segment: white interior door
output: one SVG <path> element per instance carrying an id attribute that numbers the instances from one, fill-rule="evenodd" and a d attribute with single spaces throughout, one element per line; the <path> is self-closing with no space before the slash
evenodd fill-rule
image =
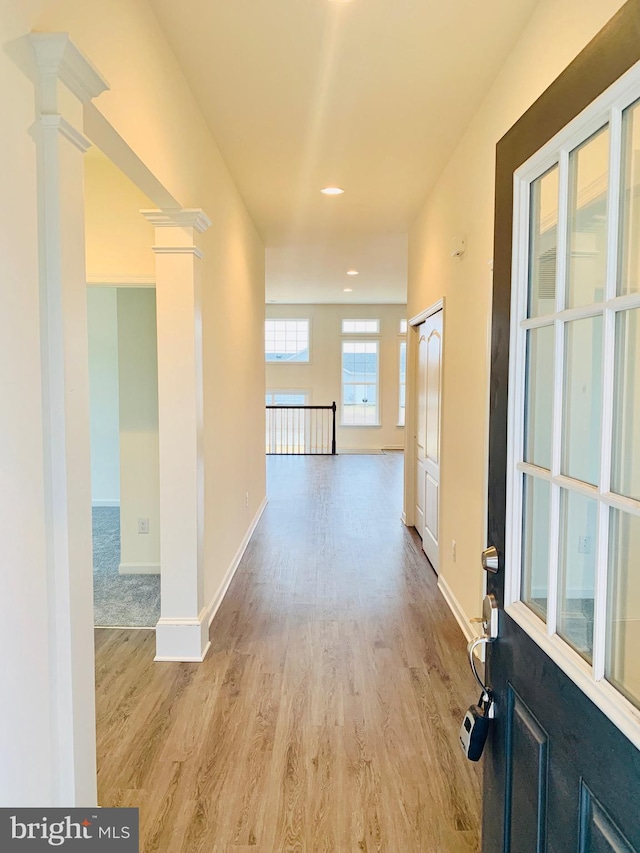
<path id="1" fill-rule="evenodd" d="M 442 309 L 428 318 L 418 327 L 419 341 L 418 347 L 416 449 L 416 479 L 415 514 L 416 528 L 422 538 L 424 551 L 436 572 L 439 566 L 439 508 L 441 396 L 443 327 L 442 322 Z"/>

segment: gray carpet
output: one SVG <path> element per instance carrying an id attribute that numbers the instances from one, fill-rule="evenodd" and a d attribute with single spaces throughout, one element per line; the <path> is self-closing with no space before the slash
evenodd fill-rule
<path id="1" fill-rule="evenodd" d="M 120 560 L 120 519 L 118 507 L 93 507 L 93 514 L 94 621 L 96 627 L 154 627 L 160 616 L 160 575 L 120 575 L 118 571 Z"/>

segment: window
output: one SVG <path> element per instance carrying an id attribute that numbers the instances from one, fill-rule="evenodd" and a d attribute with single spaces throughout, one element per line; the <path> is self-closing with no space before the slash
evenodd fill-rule
<path id="1" fill-rule="evenodd" d="M 266 319 L 265 324 L 265 361 L 270 362 L 309 362 L 309 319 Z"/>
<path id="2" fill-rule="evenodd" d="M 640 106 L 628 86 L 603 95 L 603 108 L 580 117 L 516 173 L 514 210 L 513 353 L 509 426 L 509 474 L 506 605 L 509 613 L 616 723 L 630 728 L 640 706 L 640 662 L 637 651 L 640 634 L 640 456 L 637 437 L 640 430 L 640 280 L 638 214 L 640 210 Z M 631 734 L 637 744 L 640 729 Z"/>
<path id="3" fill-rule="evenodd" d="M 308 410 L 285 408 L 291 406 L 304 406 L 309 404 L 310 395 L 308 391 L 296 390 L 285 390 L 269 389 L 266 394 L 266 407 L 283 406 L 282 410 L 270 408 L 266 409 L 266 454 L 305 453 L 308 445 L 308 435 L 309 429 Z"/>
<path id="4" fill-rule="evenodd" d="M 399 405 L 398 426 L 405 426 L 406 399 L 406 357 L 407 345 L 406 340 L 401 340 L 399 346 Z"/>
<path id="5" fill-rule="evenodd" d="M 353 426 L 374 426 L 379 424 L 378 392 L 379 370 L 378 341 L 342 341 L 342 425 Z"/>
<path id="6" fill-rule="evenodd" d="M 408 329 L 408 323 L 407 319 L 401 319 L 400 322 L 400 334 L 406 334 Z"/>
<path id="7" fill-rule="evenodd" d="M 367 320 L 363 319 L 342 319 L 342 334 L 378 334 L 380 331 L 380 323 L 379 319 L 371 319 Z"/>
<path id="8" fill-rule="evenodd" d="M 289 391 L 269 390 L 266 394 L 266 405 L 269 406 L 279 405 L 283 406 L 302 405 L 307 405 L 309 402 L 309 393 L 305 391 Z"/>

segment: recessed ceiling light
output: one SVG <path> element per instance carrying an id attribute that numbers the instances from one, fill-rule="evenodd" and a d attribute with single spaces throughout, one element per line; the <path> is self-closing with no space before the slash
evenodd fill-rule
<path id="1" fill-rule="evenodd" d="M 321 193 L 327 195 L 339 195 L 344 193 L 344 189 L 334 186 L 329 186 L 321 189 Z"/>
<path id="2" fill-rule="evenodd" d="M 343 288 L 343 292 L 353 292 L 353 289 L 351 288 Z"/>
<path id="3" fill-rule="evenodd" d="M 347 275 L 351 276 L 355 276 L 359 274 L 359 271 L 352 269 L 347 271 Z"/>

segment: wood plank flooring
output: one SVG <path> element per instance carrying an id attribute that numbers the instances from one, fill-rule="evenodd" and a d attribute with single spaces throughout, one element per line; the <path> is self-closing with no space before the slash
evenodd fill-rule
<path id="1" fill-rule="evenodd" d="M 99 795 L 101 806 L 139 806 L 143 850 L 163 853 L 308 851 L 312 853 L 383 851 L 390 853 L 468 853 L 479 850 L 480 769 L 464 759 L 456 739 L 464 710 L 478 696 L 465 659 L 465 640 L 436 587 L 436 578 L 420 549 L 419 538 L 401 524 L 402 456 L 277 457 L 268 459 L 269 504 L 211 628 L 212 649 L 203 664 L 154 663 L 154 632 L 99 629 L 96 633 Z"/>

